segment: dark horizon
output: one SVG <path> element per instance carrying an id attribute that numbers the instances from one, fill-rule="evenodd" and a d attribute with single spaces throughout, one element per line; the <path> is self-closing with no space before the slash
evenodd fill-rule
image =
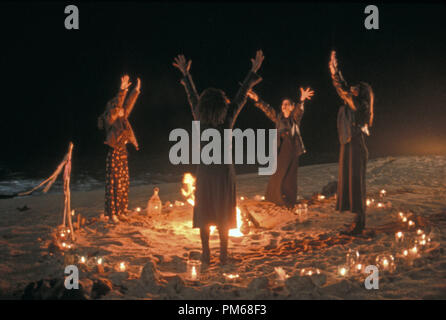
<path id="1" fill-rule="evenodd" d="M 282 97 L 291 96 L 297 99 L 297 88 L 311 86 L 316 94 L 307 104 L 301 130 L 309 154 L 302 157 L 303 162 L 314 162 L 318 159 L 337 159 L 338 149 L 336 118 L 338 106 L 342 104 L 331 83 L 328 68 L 329 53 L 333 49 L 337 50 L 341 70 L 350 85 L 363 80 L 371 84 L 375 93 L 375 122 L 367 141 L 370 157 L 406 155 L 445 154 L 446 92 L 446 69 L 444 55 L 446 49 L 444 17 L 446 13 L 445 4 L 377 4 L 380 11 L 380 30 L 366 30 L 363 25 L 365 4 L 306 3 L 229 3 L 225 4 L 185 3 L 81 3 L 77 4 L 80 12 L 80 30 L 64 30 L 64 4 L 54 3 L 38 4 L 4 4 L 1 11 L 0 26 L 4 46 L 1 55 L 2 87 L 5 91 L 1 133 L 7 140 L 2 152 L 1 164 L 23 166 L 23 170 L 32 171 L 36 162 L 49 161 L 55 166 L 62 158 L 70 141 L 74 142 L 74 159 L 95 159 L 105 156 L 104 133 L 96 128 L 97 117 L 103 112 L 106 102 L 117 93 L 121 74 L 128 73 L 134 84 L 138 76 L 142 82 L 141 95 L 130 119 L 141 148 L 137 153 L 130 147 L 130 165 L 148 157 L 157 157 L 167 164 L 169 147 L 174 144 L 168 141 L 169 130 L 181 127 L 190 130 L 192 118 L 185 93 L 179 81 L 182 75 L 172 66 L 173 57 L 180 53 L 193 60 L 191 72 L 199 91 L 211 86 L 222 88 L 231 98 L 250 67 L 250 60 L 258 48 L 263 50 L 266 59 L 259 73 L 264 79 L 255 89 L 263 99 L 278 109 Z M 248 101 L 236 124 L 238 128 L 273 128 L 273 124 Z"/>

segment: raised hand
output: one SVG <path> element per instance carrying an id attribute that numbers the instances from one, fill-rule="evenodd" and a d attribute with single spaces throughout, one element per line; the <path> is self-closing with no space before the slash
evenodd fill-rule
<path id="1" fill-rule="evenodd" d="M 252 65 L 251 71 L 255 73 L 256 72 L 259 70 L 263 62 L 264 58 L 262 50 L 258 50 L 256 53 L 256 55 L 255 59 L 251 59 Z"/>
<path id="2" fill-rule="evenodd" d="M 137 78 L 137 83 L 135 89 L 135 90 L 140 91 L 141 83 L 140 78 Z"/>
<path id="3" fill-rule="evenodd" d="M 185 77 L 188 74 L 191 66 L 192 61 L 191 60 L 187 61 L 184 55 L 178 55 L 178 56 L 174 58 L 173 66 L 179 69 Z"/>
<path id="4" fill-rule="evenodd" d="M 329 64 L 330 72 L 333 74 L 335 74 L 338 68 L 338 62 L 336 56 L 336 51 L 333 50 L 331 53 L 331 56 Z"/>
<path id="5" fill-rule="evenodd" d="M 125 90 L 128 89 L 131 84 L 131 82 L 129 82 L 130 79 L 128 75 L 125 75 L 121 77 L 121 90 Z"/>
<path id="6" fill-rule="evenodd" d="M 301 98 L 300 99 L 302 102 L 308 99 L 308 100 L 312 100 L 311 99 L 314 94 L 314 91 L 309 88 L 309 87 L 306 89 L 304 90 L 301 86 L 300 90 L 301 94 Z"/>
<path id="7" fill-rule="evenodd" d="M 258 102 L 259 98 L 257 94 L 253 91 L 252 90 L 251 88 L 247 93 L 247 95 L 248 97 L 256 102 Z"/>

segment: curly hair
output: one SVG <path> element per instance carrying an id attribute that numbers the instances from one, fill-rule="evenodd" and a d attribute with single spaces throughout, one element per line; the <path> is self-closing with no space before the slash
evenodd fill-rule
<path id="1" fill-rule="evenodd" d="M 200 120 L 205 124 L 216 127 L 222 124 L 225 120 L 228 108 L 228 103 L 229 101 L 225 94 L 223 90 L 213 88 L 209 88 L 204 90 L 200 96 L 198 104 L 199 116 Z"/>
<path id="2" fill-rule="evenodd" d="M 367 111 L 368 125 L 371 127 L 373 125 L 374 111 L 374 93 L 372 88 L 371 85 L 365 82 L 360 82 L 358 86 L 359 86 L 359 97 L 369 102 L 369 108 Z"/>

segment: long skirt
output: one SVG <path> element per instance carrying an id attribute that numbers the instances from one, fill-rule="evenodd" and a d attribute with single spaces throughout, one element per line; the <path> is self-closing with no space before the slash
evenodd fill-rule
<path id="1" fill-rule="evenodd" d="M 349 211 L 361 215 L 365 215 L 366 209 L 366 168 L 368 156 L 368 151 L 365 142 L 364 134 L 362 132 L 353 135 L 351 141 L 344 145 L 341 144 L 340 152 L 338 185 L 336 211 Z"/>
<path id="2" fill-rule="evenodd" d="M 106 159 L 106 177 L 105 200 L 105 214 L 109 216 L 125 214 L 128 208 L 129 179 L 128 160 L 128 155 L 126 146 L 114 148 L 110 147 Z"/>
<path id="3" fill-rule="evenodd" d="M 285 135 L 282 139 L 278 152 L 277 161 L 277 170 L 271 177 L 268 183 L 265 198 L 265 200 L 275 203 L 276 205 L 292 207 L 296 204 L 297 198 L 297 181 L 299 157 L 297 154 L 297 148 L 295 142 L 289 135 Z"/>
<path id="4" fill-rule="evenodd" d="M 206 228 L 214 224 L 219 230 L 237 228 L 236 215 L 236 182 L 235 173 L 233 165 L 207 165 L 199 164 L 197 170 L 196 179 L 195 202 L 193 217 L 193 228 Z"/>

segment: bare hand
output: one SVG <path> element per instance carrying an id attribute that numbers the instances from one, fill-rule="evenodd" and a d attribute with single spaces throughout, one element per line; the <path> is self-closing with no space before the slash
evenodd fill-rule
<path id="1" fill-rule="evenodd" d="M 331 53 L 331 56 L 329 64 L 330 72 L 333 74 L 335 74 L 337 70 L 338 66 L 338 62 L 336 56 L 336 51 L 333 50 Z"/>
<path id="2" fill-rule="evenodd" d="M 189 73 L 192 61 L 191 60 L 187 61 L 184 55 L 178 55 L 178 57 L 175 57 L 174 60 L 173 66 L 179 69 L 185 77 L 188 73 Z"/>
<path id="3" fill-rule="evenodd" d="M 251 88 L 247 93 L 247 95 L 248 97 L 256 102 L 258 102 L 259 98 L 257 94 L 253 91 L 252 90 Z"/>
<path id="4" fill-rule="evenodd" d="M 264 58 L 262 50 L 258 50 L 256 53 L 256 55 L 255 59 L 251 59 L 252 65 L 251 71 L 255 73 L 259 70 L 263 62 Z"/>
<path id="5" fill-rule="evenodd" d="M 141 83 L 140 78 L 137 78 L 137 83 L 135 89 L 135 90 L 140 91 Z"/>
<path id="6" fill-rule="evenodd" d="M 128 81 L 130 80 L 128 75 L 125 75 L 121 77 L 121 90 L 125 90 L 128 89 L 128 88 L 131 84 L 132 83 Z"/>
<path id="7" fill-rule="evenodd" d="M 309 87 L 306 89 L 304 90 L 301 86 L 300 90 L 301 94 L 301 98 L 300 99 L 302 102 L 308 99 L 308 100 L 312 100 L 311 99 L 314 94 L 314 91 L 309 88 Z"/>

